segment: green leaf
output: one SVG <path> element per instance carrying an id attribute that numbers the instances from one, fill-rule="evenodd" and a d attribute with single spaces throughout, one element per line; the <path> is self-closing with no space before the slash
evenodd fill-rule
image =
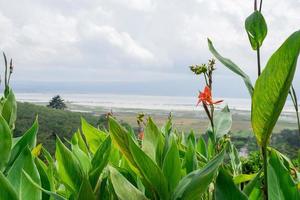
<path id="1" fill-rule="evenodd" d="M 195 135 L 193 130 L 191 130 L 191 131 L 187 138 L 188 141 L 192 142 L 193 146 L 196 146 L 196 140 Z"/>
<path id="2" fill-rule="evenodd" d="M 10 167 L 14 162 L 25 147 L 28 147 L 30 150 L 36 146 L 36 137 L 38 130 L 38 119 L 37 117 L 31 128 L 24 133 L 23 135 L 17 142 L 13 147 L 11 151 L 11 154 L 9 162 L 8 162 L 6 170 L 8 170 Z"/>
<path id="3" fill-rule="evenodd" d="M 300 30 L 291 35 L 271 57 L 262 73 L 256 82 L 252 100 L 252 107 L 251 118 L 253 130 L 259 145 L 265 145 L 269 142 L 270 136 L 282 110 L 286 100 L 295 72 L 298 57 L 300 50 Z"/>
<path id="4" fill-rule="evenodd" d="M 166 154 L 163 164 L 163 172 L 168 181 L 169 188 L 169 192 L 173 192 L 178 183 L 181 178 L 181 163 L 179 153 L 176 142 L 174 138 L 172 138 L 170 146 Z"/>
<path id="5" fill-rule="evenodd" d="M 58 172 L 60 176 L 61 179 L 65 185 L 67 187 L 73 191 L 74 192 L 79 190 L 81 183 L 82 178 L 83 176 L 82 172 L 80 168 L 80 164 L 72 153 L 61 141 L 57 136 L 56 145 L 56 149 L 55 156 L 57 161 L 58 167 Z"/>
<path id="6" fill-rule="evenodd" d="M 213 120 L 214 122 L 214 129 L 217 138 L 218 138 L 222 137 L 230 131 L 232 124 L 232 117 L 229 109 L 227 105 L 221 110 L 222 111 L 217 112 Z"/>
<path id="7" fill-rule="evenodd" d="M 203 137 L 201 135 L 199 139 L 198 138 L 197 149 L 198 153 L 199 153 L 206 158 L 207 158 L 207 150 L 206 143 Z"/>
<path id="8" fill-rule="evenodd" d="M 111 117 L 109 119 L 109 128 L 110 134 L 112 141 L 116 147 L 120 150 L 127 160 L 131 168 L 137 173 L 139 173 L 137 166 L 130 151 L 129 146 L 129 138 L 131 137 L 125 128 L 122 127 L 116 120 Z"/>
<path id="9" fill-rule="evenodd" d="M 89 181 L 85 178 L 84 178 L 81 184 L 77 199 L 78 200 L 94 200 L 96 199 Z"/>
<path id="10" fill-rule="evenodd" d="M 214 56 L 224 65 L 233 72 L 238 75 L 242 77 L 247 88 L 251 97 L 252 97 L 253 91 L 253 87 L 250 79 L 248 75 L 240 69 L 237 65 L 227 58 L 223 57 L 217 52 L 212 43 L 208 38 L 208 43 L 209 49 Z"/>
<path id="11" fill-rule="evenodd" d="M 300 199 L 300 194 L 298 190 L 297 185 L 294 181 L 290 174 L 290 171 L 284 166 L 283 161 L 280 157 L 275 151 L 271 150 L 269 161 L 268 170 L 268 188 L 269 200 L 279 200 Z"/>
<path id="12" fill-rule="evenodd" d="M 80 148 L 78 144 L 74 145 L 72 143 L 72 152 L 77 159 L 77 160 L 79 163 L 83 173 L 84 173 L 86 176 L 91 168 L 91 161 L 88 155 L 83 152 Z"/>
<path id="13" fill-rule="evenodd" d="M 0 200 L 19 200 L 18 197 L 18 196 L 12 185 L 10 183 L 2 173 L 1 171 L 0 174 Z"/>
<path id="14" fill-rule="evenodd" d="M 208 155 L 208 159 L 210 159 L 215 155 L 215 151 L 214 144 L 211 138 L 209 136 L 208 141 L 207 149 Z"/>
<path id="15" fill-rule="evenodd" d="M 40 185 L 41 183 L 39 174 L 37 169 L 34 163 L 33 157 L 28 147 L 25 147 L 12 166 L 8 172 L 7 178 L 14 187 L 17 193 L 20 200 L 25 200 L 29 199 L 34 200 L 40 200 L 42 196 L 41 191 L 36 188 L 30 184 L 28 180 L 26 179 L 22 173 L 22 170 L 26 171 L 29 175 L 30 174 L 33 180 Z"/>
<path id="16" fill-rule="evenodd" d="M 261 188 L 261 180 L 260 175 L 261 177 L 261 171 L 263 170 L 260 170 L 254 178 L 255 179 L 253 179 L 245 186 L 243 191 L 247 196 L 252 197 L 248 199 L 257 199 L 254 197 L 258 197 L 262 195 Z"/>
<path id="17" fill-rule="evenodd" d="M 114 168 L 112 167 L 109 168 L 110 172 L 110 178 L 113 185 L 115 191 L 117 195 L 120 200 L 145 200 L 147 199 L 141 191 L 139 190 L 134 186 L 120 173 Z"/>
<path id="18" fill-rule="evenodd" d="M 121 154 L 118 148 L 113 144 L 111 144 L 111 151 L 109 157 L 109 163 L 110 163 L 115 166 L 118 166 L 119 164 L 120 159 L 122 155 Z"/>
<path id="19" fill-rule="evenodd" d="M 96 184 L 98 180 L 100 175 L 104 168 L 107 164 L 108 163 L 111 150 L 111 141 L 110 136 L 107 136 L 107 137 L 98 149 L 95 154 L 91 162 L 92 166 L 92 167 L 89 174 L 90 178 L 91 185 L 94 187 Z"/>
<path id="20" fill-rule="evenodd" d="M 51 189 L 51 191 L 54 191 L 55 189 L 55 178 L 59 176 L 57 171 L 56 164 L 53 159 L 51 155 L 46 149 L 42 147 L 42 153 L 48 165 L 47 168 L 46 172 L 47 172 L 48 179 L 50 183 Z"/>
<path id="21" fill-rule="evenodd" d="M 218 176 L 216 180 L 216 189 L 215 193 L 216 197 L 216 200 L 232 199 L 233 200 L 246 200 L 248 199 L 246 195 L 241 191 L 238 188 L 234 183 L 231 176 L 223 169 L 220 169 Z"/>
<path id="22" fill-rule="evenodd" d="M 185 164 L 186 172 L 187 174 L 197 169 L 198 166 L 196 153 L 195 150 L 195 148 L 192 141 L 189 140 L 188 143 L 187 152 L 186 150 L 185 157 Z"/>
<path id="23" fill-rule="evenodd" d="M 145 153 L 154 161 L 160 160 L 163 158 L 161 158 L 164 145 L 164 139 L 161 132 L 153 121 L 152 118 L 149 118 L 148 121 L 147 125 L 146 125 L 144 138 L 142 144 L 142 148 Z"/>
<path id="24" fill-rule="evenodd" d="M 41 187 L 51 191 L 51 184 L 48 178 L 47 171 L 47 166 L 38 158 L 36 158 L 35 161 L 35 163 L 39 173 L 41 181 Z M 50 195 L 45 193 L 43 193 L 42 196 L 42 200 L 46 200 L 50 199 Z"/>
<path id="25" fill-rule="evenodd" d="M 141 150 L 133 140 L 131 137 L 128 137 L 130 151 L 134 160 L 138 167 L 143 177 L 144 177 L 157 193 L 159 195 L 161 199 L 168 199 L 168 187 L 166 179 L 162 171 L 161 170 L 151 158 Z"/>
<path id="26" fill-rule="evenodd" d="M 3 105 L 2 110 L 2 115 L 3 117 L 7 122 L 10 128 L 13 130 L 15 126 L 15 122 L 17 117 L 17 105 L 15 97 L 13 92 L 12 89 L 9 89 L 9 92 Z"/>
<path id="27" fill-rule="evenodd" d="M 10 129 L 7 123 L 4 118 L 0 115 L 0 152 L 0 172 L 4 168 L 9 160 L 11 152 L 12 140 L 12 134 Z"/>
<path id="28" fill-rule="evenodd" d="M 235 176 L 240 175 L 238 174 L 242 173 L 242 165 L 241 160 L 240 160 L 238 151 L 234 145 L 235 144 L 230 143 L 229 154 L 231 166 L 232 166 L 233 174 Z"/>
<path id="29" fill-rule="evenodd" d="M 78 144 L 80 149 L 85 153 L 88 155 L 89 154 L 88 149 L 84 140 L 83 139 L 79 130 L 77 130 L 73 136 L 71 140 L 73 145 L 74 142 L 74 144 Z"/>
<path id="30" fill-rule="evenodd" d="M 267 25 L 265 20 L 262 14 L 258 11 L 255 11 L 246 19 L 245 24 L 245 28 L 251 45 L 253 49 L 253 50 L 257 50 L 262 44 L 267 34 Z"/>
<path id="31" fill-rule="evenodd" d="M 235 184 L 238 184 L 250 181 L 254 179 L 257 175 L 257 173 L 253 174 L 240 174 L 234 177 L 233 180 Z"/>
<path id="32" fill-rule="evenodd" d="M 167 121 L 161 129 L 161 131 L 162 131 L 164 135 L 169 135 L 171 133 L 173 126 L 172 119 L 172 115 L 170 118 L 170 115 Z"/>
<path id="33" fill-rule="evenodd" d="M 105 132 L 101 131 L 98 129 L 89 124 L 84 118 L 81 118 L 81 125 L 82 133 L 83 133 L 85 137 L 90 150 L 93 154 L 95 153 L 100 145 L 105 139 L 107 135 Z"/>
<path id="34" fill-rule="evenodd" d="M 65 198 L 55 193 L 42 188 L 42 187 L 33 180 L 30 175 L 23 170 L 22 172 L 24 176 L 29 182 L 29 184 L 33 185 L 36 188 L 51 196 L 54 200 L 66 200 Z"/>
<path id="35" fill-rule="evenodd" d="M 217 173 L 220 165 L 222 164 L 224 159 L 225 151 L 223 150 L 222 152 L 218 154 L 215 158 L 210 161 L 201 169 L 196 170 L 192 172 L 186 176 L 181 179 L 176 188 L 174 193 L 173 194 L 172 199 L 191 200 L 193 200 L 200 199 L 201 195 L 207 190 L 210 184 L 213 180 Z"/>
<path id="36" fill-rule="evenodd" d="M 55 163 L 50 153 L 43 147 L 42 146 L 42 151 L 43 155 L 45 158 L 48 164 L 48 167 L 51 166 L 54 168 L 55 168 Z"/>

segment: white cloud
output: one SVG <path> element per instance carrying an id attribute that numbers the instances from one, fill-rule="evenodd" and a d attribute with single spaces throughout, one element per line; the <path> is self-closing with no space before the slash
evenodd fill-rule
<path id="1" fill-rule="evenodd" d="M 185 83 L 189 83 L 189 77 L 192 77 L 186 67 L 191 64 L 206 62 L 211 56 L 208 50 L 206 42 L 207 37 L 211 38 L 219 51 L 225 56 L 230 58 L 242 67 L 254 79 L 256 75 L 256 67 L 255 54 L 250 48 L 247 36 L 244 30 L 244 20 L 252 11 L 252 1 L 228 0 L 190 0 L 186 1 L 176 0 L 107 0 L 100 1 L 71 0 L 52 0 L 38 1 L 32 0 L 24 1 L 14 0 L 8 1 L 0 0 L 0 48 L 14 58 L 16 67 L 14 79 L 19 80 L 34 79 L 55 81 L 56 80 L 81 80 L 84 74 L 84 80 L 99 81 L 102 72 L 107 80 L 117 80 L 121 81 L 132 80 L 132 74 L 136 74 L 135 81 L 173 79 L 184 76 Z M 269 29 L 267 38 L 262 49 L 262 60 L 264 64 L 274 50 L 294 31 L 299 29 L 300 15 L 299 16 L 300 4 L 299 0 L 275 0 L 273 1 L 264 1 L 263 10 Z M 233 77 L 232 73 L 222 67 L 218 64 L 218 77 Z M 73 71 L 67 76 L 57 72 L 66 73 Z"/>
<path id="2" fill-rule="evenodd" d="M 148 50 L 141 46 L 126 32 L 118 32 L 115 28 L 108 26 L 98 26 L 91 24 L 83 31 L 83 33 L 85 38 L 89 38 L 91 37 L 100 40 L 108 41 L 113 47 L 118 48 L 128 55 L 129 56 L 142 61 L 143 62 L 147 63 L 148 62 L 152 62 L 155 58 L 155 56 Z"/>

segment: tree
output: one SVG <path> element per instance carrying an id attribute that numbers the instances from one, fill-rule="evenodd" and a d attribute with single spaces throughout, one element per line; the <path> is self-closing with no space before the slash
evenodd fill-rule
<path id="1" fill-rule="evenodd" d="M 63 110 L 67 108 L 66 104 L 65 104 L 63 99 L 59 96 L 61 95 L 57 95 L 52 98 L 47 106 L 48 107 L 56 109 L 60 109 Z"/>

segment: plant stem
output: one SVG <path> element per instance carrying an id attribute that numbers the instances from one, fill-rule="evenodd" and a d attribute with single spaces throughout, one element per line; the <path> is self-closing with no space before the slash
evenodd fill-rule
<path id="1" fill-rule="evenodd" d="M 299 136 L 300 134 L 300 123 L 298 110 L 296 110 L 296 114 L 298 126 Z M 296 105 L 295 105 L 296 107 L 298 106 Z"/>
<path id="2" fill-rule="evenodd" d="M 259 12 L 261 12 L 262 8 L 262 4 L 263 0 L 260 1 Z"/>
<path id="3" fill-rule="evenodd" d="M 4 79 L 5 83 L 5 90 L 7 87 L 7 83 L 8 85 L 7 80 L 7 67 L 8 69 L 7 63 L 7 59 L 5 54 L 3 51 L 3 55 L 5 63 L 5 81 Z"/>
<path id="4" fill-rule="evenodd" d="M 264 199 L 267 200 L 268 200 L 268 176 L 267 169 L 268 165 L 267 158 L 267 147 L 268 146 L 264 145 L 261 150 L 262 152 L 263 160 L 264 176 L 264 187 L 263 185 Z"/>
<path id="5" fill-rule="evenodd" d="M 257 51 L 257 61 L 258 71 L 258 75 L 259 77 L 261 73 L 261 69 L 260 58 L 260 49 L 258 46 Z"/>
<path id="6" fill-rule="evenodd" d="M 254 9 L 256 12 L 257 8 L 257 0 L 254 0 Z"/>
<path id="7" fill-rule="evenodd" d="M 212 130 L 214 130 L 214 126 L 213 119 L 210 113 L 206 104 L 204 103 L 202 103 L 205 111 L 210 121 L 212 128 Z"/>
<path id="8" fill-rule="evenodd" d="M 202 74 L 204 75 L 206 85 L 208 85 L 207 77 L 206 73 Z"/>
<path id="9" fill-rule="evenodd" d="M 300 136 L 300 122 L 298 109 L 298 105 L 297 96 L 294 88 L 293 85 L 292 85 L 289 93 L 293 103 L 296 113 L 298 128 L 299 134 Z"/>

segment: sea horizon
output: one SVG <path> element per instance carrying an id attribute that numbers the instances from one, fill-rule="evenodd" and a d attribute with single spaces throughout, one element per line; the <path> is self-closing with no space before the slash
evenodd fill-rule
<path id="1" fill-rule="evenodd" d="M 160 110 L 169 111 L 192 111 L 203 110 L 201 106 L 196 106 L 197 102 L 197 96 L 182 96 L 160 95 L 147 95 L 106 93 L 90 92 L 78 92 L 80 93 L 68 92 L 59 93 L 51 92 L 16 92 L 16 97 L 17 101 L 24 102 L 34 103 L 39 104 L 47 104 L 53 96 L 60 95 L 65 101 L 68 104 L 80 106 L 97 107 L 101 107 L 109 109 L 117 108 L 130 109 Z M 220 109 L 227 105 L 232 110 L 251 112 L 251 98 L 229 98 L 215 97 L 216 100 L 224 100 L 223 102 L 217 105 L 217 109 Z M 293 102 L 288 99 L 284 108 L 283 112 L 287 113 L 294 112 Z"/>

